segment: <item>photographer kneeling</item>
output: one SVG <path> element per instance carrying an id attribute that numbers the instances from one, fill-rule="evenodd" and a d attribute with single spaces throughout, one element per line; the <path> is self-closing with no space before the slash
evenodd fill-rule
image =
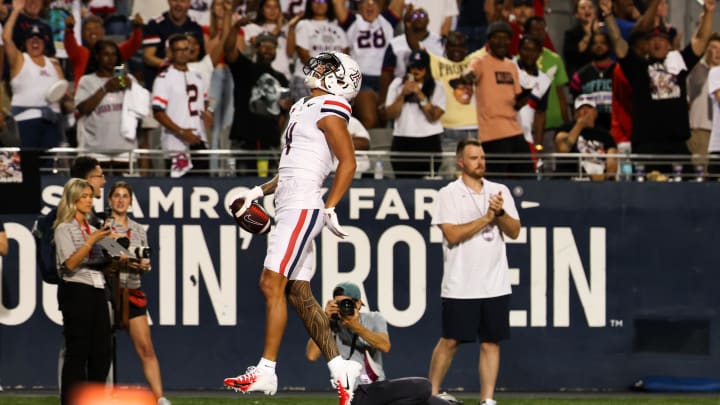
<path id="1" fill-rule="evenodd" d="M 346 359 L 355 361 L 363 365 L 363 371 L 360 377 L 360 385 L 355 389 L 352 405 L 379 405 L 397 403 L 401 402 L 406 405 L 446 405 L 460 402 L 447 401 L 431 395 L 431 386 L 428 379 L 420 377 L 414 377 L 386 380 L 383 368 L 382 354 L 390 351 L 391 345 L 385 318 L 377 311 L 359 312 L 363 305 L 359 287 L 352 283 L 339 283 L 333 290 L 333 299 L 326 303 L 324 310 L 330 321 L 330 325 L 341 356 Z M 321 355 L 319 348 L 311 338 L 306 346 L 306 357 L 311 361 L 316 361 Z"/>

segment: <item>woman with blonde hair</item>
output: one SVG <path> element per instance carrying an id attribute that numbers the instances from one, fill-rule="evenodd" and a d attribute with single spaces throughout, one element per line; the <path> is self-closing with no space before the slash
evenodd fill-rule
<path id="1" fill-rule="evenodd" d="M 71 402 L 70 393 L 78 384 L 88 381 L 104 382 L 108 374 L 111 360 L 111 328 L 109 304 L 105 294 L 105 277 L 97 264 L 103 255 L 96 243 L 111 233 L 109 228 L 97 229 L 88 223 L 87 218 L 92 211 L 94 193 L 91 184 L 84 179 L 72 178 L 65 185 L 57 212 L 57 218 L 53 226 L 56 249 L 57 266 L 61 278 L 59 300 L 63 318 L 63 333 L 65 337 L 65 357 L 61 375 L 61 404 L 66 405 Z"/>

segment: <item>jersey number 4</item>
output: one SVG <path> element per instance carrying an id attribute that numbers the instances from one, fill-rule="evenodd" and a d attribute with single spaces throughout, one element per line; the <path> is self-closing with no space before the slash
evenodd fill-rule
<path id="1" fill-rule="evenodd" d="M 285 155 L 289 154 L 291 148 L 293 133 L 295 127 L 297 123 L 298 122 L 291 122 L 287 127 L 284 135 L 285 137 Z"/>

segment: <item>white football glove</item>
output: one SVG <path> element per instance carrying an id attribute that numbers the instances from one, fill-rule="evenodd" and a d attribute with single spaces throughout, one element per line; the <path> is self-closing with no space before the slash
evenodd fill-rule
<path id="1" fill-rule="evenodd" d="M 237 198 L 244 198 L 244 202 L 242 208 L 236 212 L 236 217 L 239 217 L 246 212 L 251 205 L 253 201 L 258 199 L 264 196 L 261 186 L 255 186 L 249 190 L 245 193 L 238 196 Z"/>
<path id="2" fill-rule="evenodd" d="M 350 235 L 345 232 L 338 222 L 336 213 L 335 212 L 335 207 L 325 208 L 325 225 L 332 233 L 341 238 Z"/>

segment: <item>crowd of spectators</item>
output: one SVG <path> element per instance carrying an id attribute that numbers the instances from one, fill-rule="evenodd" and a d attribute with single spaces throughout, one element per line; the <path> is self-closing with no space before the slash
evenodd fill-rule
<path id="1" fill-rule="evenodd" d="M 287 113 L 293 102 L 307 95 L 302 66 L 312 56 L 323 51 L 339 51 L 351 54 L 363 71 L 362 89 L 352 108 L 362 133 L 370 132 L 371 140 L 358 145 L 367 150 L 378 130 L 386 128 L 392 133 L 391 152 L 451 152 L 459 139 L 477 137 L 488 151 L 491 173 L 530 173 L 541 170 L 613 180 L 615 175 L 592 176 L 579 165 L 571 174 L 560 170 L 570 166 L 543 160 L 532 154 L 584 150 L 586 130 L 580 131 L 576 145 L 566 145 L 568 130 L 577 124 L 577 99 L 590 100 L 595 120 L 580 120 L 596 133 L 606 132 L 614 142 L 616 152 L 662 155 L 693 155 L 695 166 L 686 170 L 707 170 L 710 141 L 715 89 L 707 89 L 710 70 L 720 62 L 718 35 L 711 36 L 715 0 L 705 0 L 694 6 L 700 14 L 697 32 L 687 42 L 668 21 L 668 0 L 565 0 L 576 20 L 565 27 L 562 45 L 556 46 L 548 35 L 545 14 L 549 0 L 301 0 L 169 0 L 165 1 L 99 0 L 5 0 L 0 9 L 3 30 L 0 62 L 3 72 L 1 127 L 3 146 L 45 149 L 58 146 L 77 146 L 101 160 L 112 175 L 127 171 L 132 149 L 162 149 L 164 160 L 140 159 L 140 169 L 162 166 L 175 176 L 225 169 L 230 174 L 263 175 L 276 169 L 272 159 L 230 160 L 191 151 L 213 149 L 276 153 L 281 148 Z M 400 156 L 391 160 L 396 177 L 437 174 L 440 160 L 405 162 Z M 493 153 L 528 155 L 493 166 Z M 449 157 L 439 173 L 455 173 L 455 161 Z M 592 154 L 609 153 L 608 147 L 592 147 Z M 657 165 L 650 168 L 666 172 L 667 166 Z M 609 171 L 605 160 L 593 159 Z"/>

